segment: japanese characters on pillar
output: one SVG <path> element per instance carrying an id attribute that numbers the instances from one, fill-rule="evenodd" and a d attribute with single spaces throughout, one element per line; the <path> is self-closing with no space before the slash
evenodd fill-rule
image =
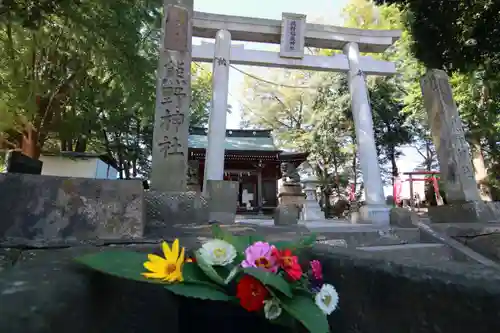
<path id="1" fill-rule="evenodd" d="M 166 17 L 163 24 L 163 44 L 160 49 L 160 56 L 158 70 L 157 90 L 153 140 L 151 180 L 151 188 L 155 190 L 168 191 L 185 191 L 187 179 L 187 163 L 189 124 L 189 107 L 191 99 L 190 86 L 191 46 L 191 28 L 192 0 L 184 0 L 178 5 L 172 5 L 180 1 L 165 0 L 165 8 Z"/>
<path id="2" fill-rule="evenodd" d="M 162 139 L 158 141 L 159 150 L 163 153 L 163 157 L 166 158 L 171 155 L 185 155 L 184 148 L 179 137 L 179 130 L 185 122 L 186 114 L 181 109 L 184 102 L 187 97 L 188 83 L 185 77 L 185 65 L 183 60 L 169 59 L 165 67 L 165 74 L 162 80 L 161 87 L 161 103 L 163 113 L 160 117 L 160 126 L 165 132 Z"/>
<path id="3" fill-rule="evenodd" d="M 452 202 L 475 201 L 479 200 L 479 195 L 473 169 L 469 147 L 466 141 L 462 124 L 457 107 L 454 101 L 448 77 L 444 71 L 438 70 L 429 70 L 427 74 L 421 79 L 421 85 L 424 101 L 428 116 L 433 139 L 437 152 L 441 174 L 445 183 L 445 187 L 448 201 Z"/>
<path id="4" fill-rule="evenodd" d="M 289 58 L 295 58 L 302 59 L 304 56 L 305 36 L 306 28 L 306 15 L 289 13 L 283 13 L 282 16 L 281 39 L 280 52 L 280 57 Z"/>

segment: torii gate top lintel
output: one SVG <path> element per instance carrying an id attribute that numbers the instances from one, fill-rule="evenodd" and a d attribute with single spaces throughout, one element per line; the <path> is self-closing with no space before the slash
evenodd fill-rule
<path id="1" fill-rule="evenodd" d="M 282 24 L 282 20 L 276 20 L 208 13 L 194 11 L 192 37 L 212 38 L 216 35 L 217 31 L 225 29 L 231 33 L 231 39 L 235 41 L 244 41 L 251 42 L 280 44 Z M 326 25 L 307 23 L 305 35 L 305 46 L 326 49 L 335 49 L 342 50 L 347 43 L 354 42 L 358 44 L 360 52 L 375 53 L 379 53 L 383 52 L 401 37 L 401 30 L 367 30 Z"/>

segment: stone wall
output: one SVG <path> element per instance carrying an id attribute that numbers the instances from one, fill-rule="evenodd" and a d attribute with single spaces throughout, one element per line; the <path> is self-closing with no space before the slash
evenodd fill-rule
<path id="1" fill-rule="evenodd" d="M 440 224 L 434 225 L 434 228 L 444 233 L 453 239 L 468 247 L 474 251 L 500 264 L 500 224 L 490 223 L 492 224 L 483 224 L 443 225 Z"/>
<path id="2" fill-rule="evenodd" d="M 317 248 L 311 255 L 323 262 L 325 279 L 336 286 L 340 296 L 339 309 L 330 316 L 332 332 L 367 333 L 407 332 L 438 333 L 486 333 L 500 330 L 499 310 L 500 306 L 500 272 L 480 265 L 443 262 L 438 266 L 405 260 L 404 262 L 389 262 L 373 258 L 369 253 L 359 253 L 344 249 L 334 249 L 323 246 Z"/>
<path id="3" fill-rule="evenodd" d="M 146 214 L 146 218 L 152 228 L 162 227 L 167 227 L 176 224 L 203 224 L 209 221 L 208 201 L 200 193 L 194 192 L 165 192 L 149 190 L 145 192 Z"/>
<path id="4" fill-rule="evenodd" d="M 203 332 L 208 327 L 219 327 L 218 332 L 242 332 L 279 333 L 288 331 L 269 325 L 255 316 L 249 315 L 224 303 L 188 301 L 177 298 L 156 286 L 120 280 L 80 268 L 70 261 L 74 256 L 106 248 L 81 247 L 58 250 L 25 250 L 15 259 L 16 265 L 0 274 L 0 304 L 10 304 L 0 307 L 0 332 L 19 333 L 66 333 L 71 326 L 71 333 L 105 332 L 136 333 L 170 333 Z M 331 332 L 340 333 L 401 333 L 405 332 L 440 333 L 487 333 L 499 331 L 498 309 L 500 309 L 500 277 L 498 272 L 481 266 L 444 263 L 437 267 L 409 261 L 391 263 L 373 258 L 367 253 L 329 247 L 319 246 L 307 254 L 323 261 L 325 279 L 336 286 L 340 295 L 340 308 L 330 316 Z M 158 245 L 135 245 L 131 248 L 144 253 L 158 249 Z M 184 240 L 180 240 L 185 245 L 193 245 Z"/>
<path id="5" fill-rule="evenodd" d="M 0 239 L 13 239 L 28 243 L 36 241 L 45 242 L 72 240 L 118 239 L 138 238 L 143 236 L 144 226 L 143 201 L 143 188 L 140 180 L 103 180 L 6 173 L 0 175 Z"/>

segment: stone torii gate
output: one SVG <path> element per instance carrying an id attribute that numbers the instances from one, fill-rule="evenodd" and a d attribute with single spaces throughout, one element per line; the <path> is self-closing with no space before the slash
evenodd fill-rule
<path id="1" fill-rule="evenodd" d="M 365 187 L 366 206 L 360 210 L 361 220 L 379 225 L 387 225 L 389 221 L 389 209 L 385 202 L 373 131 L 373 123 L 365 75 L 392 75 L 397 72 L 393 63 L 362 56 L 359 52 L 372 53 L 382 53 L 401 37 L 401 31 L 364 30 L 306 23 L 305 15 L 283 13 L 282 21 L 193 12 L 193 0 L 164 0 L 165 19 L 162 25 L 162 44 L 160 48 L 151 178 L 151 188 L 163 191 L 185 192 L 186 186 L 190 92 L 190 69 L 191 61 L 213 62 L 213 90 L 212 109 L 209 122 L 208 147 L 206 157 L 205 180 L 223 181 L 225 131 L 228 88 L 229 63 L 237 64 L 319 71 L 347 72 L 360 161 Z M 240 41 L 281 44 L 280 52 L 248 50 L 241 46 L 231 46 L 231 40 Z M 343 54 L 328 56 L 304 55 L 304 47 L 342 50 Z M 215 44 L 192 45 L 191 37 L 215 38 Z"/>

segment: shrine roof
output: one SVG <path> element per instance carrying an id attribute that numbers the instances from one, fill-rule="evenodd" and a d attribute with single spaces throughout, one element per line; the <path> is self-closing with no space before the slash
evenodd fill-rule
<path id="1" fill-rule="evenodd" d="M 278 151 L 275 145 L 271 134 L 271 130 L 247 130 L 235 129 L 233 130 L 226 130 L 225 150 L 240 151 Z M 207 129 L 201 128 L 191 128 L 188 140 L 188 144 L 189 148 L 198 149 L 206 149 L 208 145 Z"/>

